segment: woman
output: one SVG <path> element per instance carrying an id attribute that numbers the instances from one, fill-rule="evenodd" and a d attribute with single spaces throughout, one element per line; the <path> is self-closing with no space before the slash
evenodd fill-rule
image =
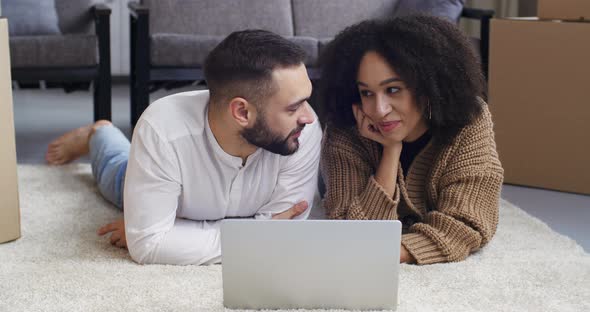
<path id="1" fill-rule="evenodd" d="M 350 27 L 341 32 L 327 48 L 322 57 L 322 81 L 320 87 L 320 99 L 324 109 L 323 116 L 327 126 L 323 143 L 321 169 L 326 188 L 323 204 L 330 219 L 399 219 L 403 225 L 400 261 L 421 264 L 460 261 L 489 242 L 496 230 L 503 171 L 496 151 L 491 116 L 483 100 L 485 83 L 478 60 L 467 38 L 452 24 L 436 17 L 417 15 L 382 21 L 367 21 Z"/>

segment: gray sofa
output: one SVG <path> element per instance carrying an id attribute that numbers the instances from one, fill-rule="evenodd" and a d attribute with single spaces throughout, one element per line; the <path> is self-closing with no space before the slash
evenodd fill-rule
<path id="1" fill-rule="evenodd" d="M 287 38 L 304 48 L 308 56 L 306 62 L 312 79 L 318 78 L 317 63 L 318 57 L 331 38 L 345 27 L 369 18 L 384 18 L 409 13 L 405 5 L 406 11 L 402 10 L 401 5 L 404 0 L 197 0 L 142 0 L 141 3 L 130 3 L 131 15 L 131 117 L 133 126 L 149 102 L 149 87 L 163 81 L 191 81 L 203 79 L 202 64 L 208 52 L 233 31 L 253 28 L 270 30 Z M 410 6 L 420 2 L 428 3 L 441 2 L 450 3 L 454 8 L 441 11 L 433 10 L 427 13 L 445 16 L 453 20 L 457 20 L 462 11 L 462 0 L 409 0 Z M 482 12 L 472 10 L 470 15 L 482 15 Z M 486 11 L 490 17 L 493 12 Z"/>
<path id="2" fill-rule="evenodd" d="M 110 25 L 109 21 L 111 10 L 107 7 L 92 0 L 55 0 L 55 7 L 57 15 L 59 29 L 50 34 L 38 34 L 34 35 L 20 34 L 10 36 L 10 45 L 12 80 L 23 82 L 45 81 L 49 83 L 70 87 L 80 83 L 92 82 L 94 86 L 94 120 L 111 119 L 111 85 L 110 50 Z M 10 19 L 35 19 L 35 14 L 24 11 L 21 16 L 7 16 L 10 24 Z M 30 20 L 31 24 L 36 22 Z"/>

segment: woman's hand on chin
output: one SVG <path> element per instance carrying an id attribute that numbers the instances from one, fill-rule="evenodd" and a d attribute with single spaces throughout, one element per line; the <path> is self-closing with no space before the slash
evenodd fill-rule
<path id="1" fill-rule="evenodd" d="M 356 103 L 352 105 L 353 113 L 357 123 L 357 128 L 360 134 L 364 137 L 373 141 L 380 143 L 385 149 L 390 148 L 401 148 L 402 142 L 398 140 L 392 139 L 384 136 L 379 130 L 377 125 L 363 112 L 360 104 Z"/>

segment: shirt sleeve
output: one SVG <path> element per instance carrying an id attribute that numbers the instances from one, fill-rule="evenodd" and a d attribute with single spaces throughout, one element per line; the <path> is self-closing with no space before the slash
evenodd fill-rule
<path id="1" fill-rule="evenodd" d="M 309 126 L 308 132 L 301 136 L 302 139 L 298 151 L 291 155 L 286 157 L 279 174 L 278 180 L 272 195 L 270 201 L 259 209 L 255 217 L 258 219 L 271 219 L 272 215 L 286 211 L 296 204 L 304 200 L 308 202 L 308 209 L 303 213 L 295 218 L 298 219 L 307 219 L 314 205 L 314 197 L 318 189 L 319 164 L 322 135 L 321 125 L 317 119 Z"/>
<path id="2" fill-rule="evenodd" d="M 176 213 L 182 188 L 178 161 L 169 143 L 164 141 L 146 121 L 142 120 L 138 123 L 133 136 L 126 175 L 124 193 L 124 214 L 127 244 L 132 259 L 141 264 L 148 264 L 152 263 L 185 265 L 190 264 L 205 264 L 220 261 L 219 235 L 220 227 L 219 221 L 195 221 L 176 218 Z"/>

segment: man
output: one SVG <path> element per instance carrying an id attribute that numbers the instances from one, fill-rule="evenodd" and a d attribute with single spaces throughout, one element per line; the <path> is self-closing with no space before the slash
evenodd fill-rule
<path id="1" fill-rule="evenodd" d="M 124 219 L 100 228 L 99 234 L 111 233 L 111 242 L 122 247 L 127 246 L 133 260 L 139 263 L 183 264 L 207 264 L 220 262 L 220 220 L 226 218 L 307 218 L 316 190 L 322 131 L 316 116 L 307 101 L 312 89 L 304 64 L 305 54 L 301 48 L 276 34 L 258 29 L 232 33 L 210 53 L 205 62 L 204 71 L 209 90 L 175 94 L 156 101 L 145 111 L 138 122 L 130 145 L 121 132 L 105 120 L 67 133 L 49 145 L 46 159 L 51 164 L 62 164 L 88 153 L 91 159 L 93 172 L 102 195 L 119 207 L 124 207 Z"/>

